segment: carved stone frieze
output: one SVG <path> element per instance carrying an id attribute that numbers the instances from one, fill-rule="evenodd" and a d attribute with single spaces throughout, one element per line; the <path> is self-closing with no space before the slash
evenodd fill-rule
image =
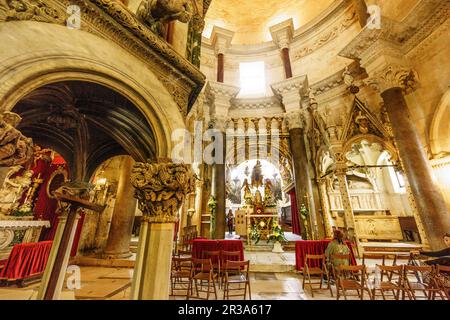
<path id="1" fill-rule="evenodd" d="M 164 160 L 160 162 L 148 163 L 136 163 L 132 171 L 131 182 L 136 189 L 135 195 L 138 200 L 139 208 L 143 213 L 147 221 L 154 223 L 163 223 L 176 222 L 177 218 L 177 213 L 181 206 L 186 195 L 195 191 L 196 183 L 196 177 L 190 165 L 170 162 L 169 160 Z"/>
<path id="2" fill-rule="evenodd" d="M 368 79 L 364 82 L 377 92 L 381 93 L 388 89 L 398 87 L 402 88 L 406 94 L 410 93 L 416 90 L 419 84 L 418 79 L 418 75 L 414 70 L 401 65 L 392 64 L 386 66 L 380 70 L 373 73 L 373 75 Z"/>

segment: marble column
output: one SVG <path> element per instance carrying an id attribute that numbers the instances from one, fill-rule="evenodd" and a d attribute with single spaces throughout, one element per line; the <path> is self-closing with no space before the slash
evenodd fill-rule
<path id="1" fill-rule="evenodd" d="M 224 81 L 224 55 L 223 53 L 219 53 L 217 56 L 217 63 L 218 61 L 217 68 L 217 82 L 219 82 L 223 83 Z"/>
<path id="2" fill-rule="evenodd" d="M 442 236 L 449 231 L 450 225 L 450 214 L 448 210 L 444 199 L 439 189 L 434 180 L 431 168 L 415 125 L 413 121 L 409 115 L 409 111 L 401 88 L 389 88 L 381 94 L 384 101 L 387 112 L 392 125 L 394 136 L 413 195 L 426 232 L 428 237 L 428 242 L 433 250 L 444 248 Z"/>
<path id="3" fill-rule="evenodd" d="M 295 186 L 298 208 L 300 209 L 301 205 L 305 204 L 309 212 L 310 222 L 307 227 L 304 223 L 301 231 L 303 239 L 315 239 L 314 228 L 316 221 L 316 213 L 315 204 L 313 198 L 313 191 L 310 172 L 309 171 L 308 162 L 305 145 L 303 128 L 296 127 L 292 126 L 292 121 L 291 119 L 289 133 L 290 137 L 291 151 L 293 163 Z M 303 223 L 302 219 L 299 220 Z"/>
<path id="4" fill-rule="evenodd" d="M 285 72 L 286 79 L 292 78 L 293 75 L 292 70 L 289 47 L 290 43 L 292 42 L 294 31 L 293 19 L 289 19 L 285 21 L 270 27 L 270 30 L 272 37 L 273 42 L 279 47 L 284 68 Z"/>
<path id="5" fill-rule="evenodd" d="M 139 208 L 143 213 L 140 235 L 131 291 L 131 300 L 168 300 L 169 294 L 171 260 L 173 248 L 174 225 L 177 219 L 177 215 L 185 196 L 195 191 L 195 176 L 190 166 L 185 164 L 177 164 L 168 161 L 155 163 L 136 163 L 131 178 L 132 185 L 136 188 L 136 195 L 139 204 Z"/>
<path id="6" fill-rule="evenodd" d="M 215 222 L 214 233 L 211 235 L 213 239 L 224 239 L 226 230 L 226 170 L 225 163 L 226 141 L 226 136 L 225 132 L 222 132 L 222 136 L 223 158 L 220 162 L 214 164 L 213 169 L 213 188 L 212 193 L 215 197 L 217 202 L 215 217 Z"/>
<path id="7" fill-rule="evenodd" d="M 214 149 L 214 156 L 215 160 L 213 164 L 212 185 L 212 194 L 215 195 L 217 203 L 216 211 L 215 224 L 212 228 L 214 232 L 210 236 L 215 239 L 222 239 L 225 237 L 226 225 L 226 194 L 225 190 L 226 178 L 226 168 L 225 164 L 226 158 L 226 130 L 229 119 L 228 112 L 231 106 L 231 101 L 239 93 L 239 88 L 216 82 L 208 82 L 205 92 L 208 98 L 212 103 L 209 105 L 211 122 L 210 127 L 214 129 L 215 139 L 222 140 L 215 144 L 215 148 L 222 148 L 222 150 Z"/>
<path id="8" fill-rule="evenodd" d="M 120 173 L 116 198 L 109 234 L 106 246 L 104 250 L 103 257 L 108 258 L 117 258 L 115 259 L 127 258 L 131 256 L 130 248 L 130 244 L 137 202 L 134 196 L 134 189 L 130 182 L 131 172 L 134 162 L 134 160 L 129 156 L 125 156 L 121 161 Z"/>
<path id="9" fill-rule="evenodd" d="M 325 233 L 325 237 L 327 238 L 331 238 L 333 234 L 332 232 L 333 222 L 332 224 L 332 219 L 330 215 L 330 208 L 328 200 L 327 193 L 326 179 L 320 179 L 318 182 L 319 191 L 321 196 L 320 198 L 323 210 L 324 225 Z"/>

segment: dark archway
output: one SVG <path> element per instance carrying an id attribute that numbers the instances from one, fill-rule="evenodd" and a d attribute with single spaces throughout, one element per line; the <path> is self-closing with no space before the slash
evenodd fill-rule
<path id="1" fill-rule="evenodd" d="M 144 116 L 135 105 L 122 95 L 112 89 L 96 83 L 80 81 L 64 81 L 43 86 L 33 91 L 18 102 L 12 111 L 17 113 L 23 118 L 19 128 L 25 135 L 32 138 L 38 144 L 42 146 L 52 148 L 58 152 L 69 162 L 73 177 L 77 179 L 88 180 L 96 168 L 107 159 L 117 155 L 130 155 L 138 161 L 155 158 L 156 152 L 156 142 L 154 132 Z"/>

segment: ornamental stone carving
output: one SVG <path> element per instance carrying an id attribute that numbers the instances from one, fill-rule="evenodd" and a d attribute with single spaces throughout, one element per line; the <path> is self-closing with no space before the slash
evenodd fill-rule
<path id="1" fill-rule="evenodd" d="M 195 187 L 196 177 L 190 165 L 178 163 L 174 163 L 169 160 L 163 160 L 162 162 L 146 163 L 136 163 L 132 171 L 131 178 L 131 182 L 135 189 L 135 196 L 138 200 L 139 208 L 143 213 L 147 221 L 155 223 L 164 223 L 175 222 L 177 219 L 177 213 L 183 202 L 186 195 L 195 191 Z"/>
<path id="2" fill-rule="evenodd" d="M 297 112 L 290 112 L 286 114 L 286 119 L 289 129 L 290 130 L 295 129 L 299 129 L 297 128 L 303 129 L 305 124 L 304 121 L 305 123 L 304 115 L 299 111 Z"/>
<path id="3" fill-rule="evenodd" d="M 374 73 L 373 76 L 366 80 L 366 84 L 376 91 L 381 93 L 391 88 L 399 87 L 402 88 L 405 94 L 409 94 L 417 89 L 419 83 L 417 73 L 412 69 L 399 65 L 388 65 L 379 71 Z"/>
<path id="4" fill-rule="evenodd" d="M 149 25 L 154 32 L 161 36 L 163 35 L 164 27 L 164 23 L 171 21 L 177 20 L 184 23 L 188 23 L 192 18 L 194 9 L 193 8 L 191 0 L 145 0 L 140 3 L 137 13 L 137 16 L 144 22 Z"/>
<path id="5" fill-rule="evenodd" d="M 10 167 L 27 163 L 33 157 L 33 144 L 32 139 L 25 137 L 19 130 L 15 129 L 22 119 L 18 114 L 6 111 L 0 114 L 0 167 Z"/>

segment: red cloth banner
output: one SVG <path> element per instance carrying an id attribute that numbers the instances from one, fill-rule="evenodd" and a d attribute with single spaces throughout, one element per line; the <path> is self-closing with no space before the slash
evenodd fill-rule
<path id="1" fill-rule="evenodd" d="M 297 206 L 295 189 L 293 189 L 287 194 L 289 194 L 291 203 L 291 207 L 292 227 L 292 233 L 294 234 L 301 235 L 301 228 L 299 218 L 299 212 Z"/>
<path id="2" fill-rule="evenodd" d="M 204 258 L 203 251 L 240 251 L 240 260 L 243 261 L 244 257 L 243 242 L 240 240 L 216 240 L 198 239 L 194 239 L 192 247 L 192 257 L 195 258 L 200 259 Z"/>
<path id="3" fill-rule="evenodd" d="M 331 240 L 303 240 L 296 242 L 295 250 L 296 258 L 296 270 L 300 271 L 304 268 L 305 260 L 307 254 L 316 255 L 320 255 L 324 254 L 327 247 Z M 356 261 L 352 247 L 351 242 L 346 242 L 346 243 L 350 250 L 351 260 L 352 265 L 356 265 Z M 307 265 L 310 267 L 318 267 L 319 260 L 313 260 Z"/>
<path id="4" fill-rule="evenodd" d="M 0 278 L 8 280 L 19 280 L 38 275 L 44 272 L 45 268 L 50 252 L 52 244 L 52 241 L 45 241 L 43 242 L 18 244 L 14 246 L 3 268 L 0 273 Z"/>

